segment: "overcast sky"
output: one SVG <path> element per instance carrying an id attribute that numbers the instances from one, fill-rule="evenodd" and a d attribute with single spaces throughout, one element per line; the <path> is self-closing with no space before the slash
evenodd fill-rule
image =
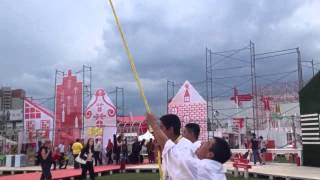
<path id="1" fill-rule="evenodd" d="M 279 1 L 261 0 L 235 0 L 231 1 L 205 0 L 200 1 L 192 0 L 114 0 L 116 10 L 126 36 L 145 90 L 152 109 L 159 114 L 165 112 L 166 90 L 166 81 L 171 80 L 181 84 L 184 80 L 197 81 L 203 81 L 205 77 L 205 48 L 207 47 L 215 51 L 221 51 L 246 47 L 251 39 L 256 44 L 256 52 L 263 52 L 291 48 L 300 47 L 303 59 L 308 60 L 312 59 L 319 60 L 320 52 L 320 1 L 314 0 L 283 0 Z M 52 97 L 54 90 L 54 76 L 56 68 L 63 71 L 70 69 L 77 71 L 81 69 L 83 64 L 93 66 L 93 88 L 103 87 L 109 92 L 114 90 L 116 86 L 125 88 L 126 110 L 135 114 L 144 114 L 144 108 L 131 73 L 126 55 L 109 5 L 106 0 L 57 0 L 53 1 L 35 0 L 1 0 L 0 5 L 0 86 L 11 86 L 15 88 L 24 88 L 29 96 L 37 97 Z M 284 57 L 284 64 L 262 64 L 258 73 L 266 71 L 273 72 L 289 71 L 296 68 L 295 57 Z M 248 50 L 235 56 L 249 61 Z M 227 76 L 235 72 L 220 72 L 219 77 Z M 307 79 L 309 70 L 307 63 L 304 69 Z M 198 90 L 204 92 L 205 85 L 199 85 Z M 224 62 L 220 65 L 230 65 L 230 62 Z M 247 88 L 242 91 L 249 91 L 250 83 Z M 232 86 L 236 80 L 230 80 Z M 244 74 L 251 73 L 247 70 Z"/>

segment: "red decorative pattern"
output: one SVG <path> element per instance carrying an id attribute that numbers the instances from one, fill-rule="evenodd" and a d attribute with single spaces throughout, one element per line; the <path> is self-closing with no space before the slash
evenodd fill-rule
<path id="1" fill-rule="evenodd" d="M 78 81 L 76 76 L 72 74 L 71 70 L 68 70 L 67 76 L 63 77 L 62 84 L 56 86 L 56 100 L 55 98 L 56 105 L 56 126 L 55 139 L 54 141 L 56 145 L 62 142 L 67 143 L 72 143 L 75 139 L 80 138 L 80 132 L 82 127 L 82 123 L 78 123 L 76 126 L 75 120 L 77 117 L 79 122 L 82 122 L 82 90 L 83 92 L 82 86 L 82 82 Z"/>
<path id="2" fill-rule="evenodd" d="M 182 105 L 179 105 L 169 104 L 169 113 L 175 114 L 180 118 L 181 122 L 181 126 L 183 127 L 188 123 L 195 123 L 199 124 L 201 130 L 200 133 L 199 140 L 204 141 L 208 139 L 207 128 L 207 105 L 204 103 L 195 103 L 189 102 L 191 103 L 186 103 Z"/>
<path id="3" fill-rule="evenodd" d="M 108 116 L 110 117 L 114 117 L 116 115 L 116 111 L 113 109 L 109 109 L 108 112 Z"/>

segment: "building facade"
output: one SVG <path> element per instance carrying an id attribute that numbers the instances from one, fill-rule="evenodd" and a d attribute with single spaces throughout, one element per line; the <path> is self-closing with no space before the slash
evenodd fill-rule
<path id="1" fill-rule="evenodd" d="M 206 102 L 190 83 L 189 81 L 185 81 L 184 83 L 177 93 L 168 105 L 168 113 L 175 114 L 180 118 L 182 128 L 183 127 L 189 123 L 195 123 L 199 124 L 200 128 L 200 131 L 199 140 L 204 141 L 208 139 L 207 116 L 207 104 Z"/>
<path id="2" fill-rule="evenodd" d="M 23 130 L 23 115 L 24 99 L 26 95 L 25 91 L 22 89 L 13 89 L 9 87 L 2 87 L 0 90 L 0 136 L 2 136 L 12 140 L 16 141 L 18 137 L 18 132 Z"/>

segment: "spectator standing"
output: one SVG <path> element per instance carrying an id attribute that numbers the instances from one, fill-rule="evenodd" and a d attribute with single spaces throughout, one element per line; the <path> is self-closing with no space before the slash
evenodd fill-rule
<path id="1" fill-rule="evenodd" d="M 59 164 L 59 169 L 61 169 L 64 163 L 65 150 L 65 146 L 63 141 L 62 143 L 59 144 L 58 147 L 60 155 Z"/>
<path id="2" fill-rule="evenodd" d="M 53 170 L 56 170 L 56 164 L 59 163 L 60 164 L 61 163 L 60 158 L 61 160 L 61 155 L 59 150 L 60 149 L 56 147 L 55 149 L 54 147 L 54 150 L 52 154 L 52 158 Z"/>
<path id="3" fill-rule="evenodd" d="M 147 150 L 149 163 L 154 163 L 155 161 L 155 156 L 154 154 L 155 146 L 152 138 L 150 138 L 149 142 L 147 144 Z"/>
<path id="4" fill-rule="evenodd" d="M 114 135 L 114 151 L 116 164 L 119 164 L 121 151 L 122 141 L 122 135 L 119 135 L 116 139 L 116 135 Z"/>
<path id="5" fill-rule="evenodd" d="M 102 165 L 102 159 L 101 155 L 102 145 L 100 140 L 98 139 L 95 140 L 94 148 L 94 152 L 95 166 L 99 165 L 97 164 Z"/>
<path id="6" fill-rule="evenodd" d="M 134 164 L 138 164 L 139 162 L 139 157 L 141 149 L 140 142 L 139 143 L 138 138 L 136 138 L 134 143 L 132 145 L 132 151 L 129 157 L 129 159 L 130 163 Z"/>
<path id="7" fill-rule="evenodd" d="M 52 160 L 52 148 L 51 143 L 50 141 L 46 141 L 42 147 L 41 147 L 39 151 L 40 151 L 40 156 L 39 158 L 42 171 L 42 173 L 40 179 L 41 180 L 52 180 L 51 170 Z"/>
<path id="8" fill-rule="evenodd" d="M 107 163 L 108 164 L 113 164 L 112 156 L 113 148 L 113 144 L 111 140 L 112 139 L 109 139 L 108 144 L 106 148 Z"/>
<path id="9" fill-rule="evenodd" d="M 261 164 L 262 164 L 261 157 L 260 159 L 259 145 L 259 141 L 256 137 L 256 134 L 254 133 L 252 134 L 251 145 L 253 155 L 254 165 L 256 165 L 257 159 L 260 163 Z"/>
<path id="10" fill-rule="evenodd" d="M 80 154 L 83 147 L 84 146 L 80 143 L 80 139 L 76 139 L 76 141 L 72 146 L 73 156 L 75 160 L 76 158 L 79 154 Z M 75 169 L 79 169 L 80 167 L 79 163 L 75 161 L 74 162 L 74 167 Z"/>
<path id="11" fill-rule="evenodd" d="M 81 164 L 82 173 L 81 174 L 81 179 L 86 179 L 87 171 L 89 171 L 89 173 L 91 180 L 95 180 L 94 168 L 93 164 L 94 152 L 94 140 L 93 138 L 89 138 L 85 147 L 81 150 L 80 157 L 82 159 L 86 161 L 86 164 Z"/>
<path id="12" fill-rule="evenodd" d="M 265 154 L 267 151 L 267 145 L 265 139 L 264 141 L 262 136 L 260 136 L 259 139 L 260 145 L 260 149 L 261 157 L 260 157 L 262 161 L 262 164 L 265 164 Z"/>

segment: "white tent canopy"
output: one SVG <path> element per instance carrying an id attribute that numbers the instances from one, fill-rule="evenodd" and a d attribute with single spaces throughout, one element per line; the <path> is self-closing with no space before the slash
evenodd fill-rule
<path id="1" fill-rule="evenodd" d="M 10 144 L 17 144 L 17 142 L 15 141 L 13 141 L 2 136 L 0 136 L 0 141 L 2 141 L 2 139 L 5 143 Z"/>
<path id="2" fill-rule="evenodd" d="M 152 139 L 154 139 L 154 137 L 149 131 L 149 130 L 144 134 L 139 136 L 138 139 L 140 141 L 142 141 L 144 139 L 147 141 L 149 141 L 150 137 Z"/>

